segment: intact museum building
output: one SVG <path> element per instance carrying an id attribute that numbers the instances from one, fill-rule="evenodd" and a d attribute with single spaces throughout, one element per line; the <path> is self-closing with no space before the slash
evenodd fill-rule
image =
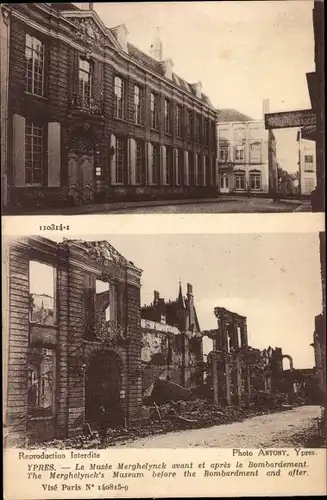
<path id="1" fill-rule="evenodd" d="M 107 28 L 90 4 L 81 4 L 81 9 L 72 3 L 27 4 L 6 4 L 1 7 L 2 47 L 1 74 L 2 106 L 1 141 L 5 148 L 2 159 L 3 198 L 7 207 L 60 206 L 123 199 L 139 199 L 193 197 L 214 194 L 217 188 L 216 157 L 216 127 L 217 111 L 203 92 L 201 82 L 189 83 L 174 73 L 172 59 L 163 60 L 162 43 L 157 35 L 147 55 L 129 42 L 126 25 Z"/>

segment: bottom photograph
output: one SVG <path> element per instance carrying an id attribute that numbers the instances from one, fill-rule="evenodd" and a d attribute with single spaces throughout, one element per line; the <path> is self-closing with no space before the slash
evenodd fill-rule
<path id="1" fill-rule="evenodd" d="M 115 447 L 156 448 L 214 447 L 221 448 L 322 447 L 324 443 L 326 384 L 325 362 L 324 235 L 320 233 L 262 234 L 116 235 L 81 236 L 72 238 L 32 236 L 5 240 L 3 345 L 4 387 L 4 442 L 6 447 L 90 449 Z"/>

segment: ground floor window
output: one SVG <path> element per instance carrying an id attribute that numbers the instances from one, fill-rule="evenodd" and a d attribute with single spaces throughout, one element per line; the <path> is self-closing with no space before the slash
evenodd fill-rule
<path id="1" fill-rule="evenodd" d="M 153 176 L 152 180 L 153 184 L 159 184 L 160 180 L 160 146 L 157 144 L 153 144 L 152 155 L 152 172 Z"/>
<path id="2" fill-rule="evenodd" d="M 250 186 L 251 190 L 260 190 L 261 188 L 261 174 L 259 173 L 250 173 Z"/>
<path id="3" fill-rule="evenodd" d="M 223 189 L 228 189 L 229 187 L 229 180 L 228 176 L 224 175 L 220 177 L 220 188 Z"/>
<path id="4" fill-rule="evenodd" d="M 124 171 L 126 155 L 126 143 L 124 139 L 122 138 L 117 138 L 116 141 L 116 183 L 119 184 L 123 184 L 124 182 Z"/>
<path id="5" fill-rule="evenodd" d="M 235 174 L 235 189 L 240 190 L 244 190 L 245 188 L 245 175 L 242 173 L 238 174 Z"/>
<path id="6" fill-rule="evenodd" d="M 40 348 L 31 348 L 28 355 L 28 414 L 31 416 L 52 416 L 55 408 L 55 374 L 56 370 L 55 359 L 55 353 L 52 349 Z"/>

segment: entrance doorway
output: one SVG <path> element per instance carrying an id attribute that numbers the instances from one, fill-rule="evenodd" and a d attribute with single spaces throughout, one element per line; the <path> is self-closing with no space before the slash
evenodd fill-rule
<path id="1" fill-rule="evenodd" d="M 73 138 L 73 142 L 68 157 L 68 185 L 69 195 L 73 200 L 75 204 L 80 204 L 92 202 L 94 191 L 94 149 L 90 140 L 78 136 Z"/>
<path id="2" fill-rule="evenodd" d="M 109 426 L 114 420 L 114 415 L 118 413 L 118 405 L 120 401 L 120 368 L 115 354 L 105 351 L 101 351 L 93 356 L 90 361 L 88 369 L 86 373 L 85 388 L 85 414 L 86 420 L 91 426 L 100 424 L 104 413 L 106 414 Z"/>
<path id="3" fill-rule="evenodd" d="M 227 174 L 222 174 L 220 177 L 220 192 L 223 193 L 228 193 L 229 191 L 229 179 Z"/>

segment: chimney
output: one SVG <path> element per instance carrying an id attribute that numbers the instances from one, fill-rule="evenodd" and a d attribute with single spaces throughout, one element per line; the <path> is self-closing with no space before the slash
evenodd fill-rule
<path id="1" fill-rule="evenodd" d="M 194 89 L 195 89 L 196 97 L 200 99 L 202 98 L 202 83 L 203 82 L 199 81 L 193 85 Z"/>
<path id="2" fill-rule="evenodd" d="M 270 100 L 268 99 L 264 99 L 263 102 L 263 118 L 266 116 L 264 115 L 270 113 Z"/>
<path id="3" fill-rule="evenodd" d="M 167 59 L 169 60 L 163 61 L 161 64 L 161 68 L 162 66 L 164 76 L 169 79 L 172 80 L 173 66 L 174 65 L 172 59 Z"/>
<path id="4" fill-rule="evenodd" d="M 159 302 L 160 295 L 158 291 L 155 290 L 154 293 L 154 305 L 158 304 Z"/>
<path id="5" fill-rule="evenodd" d="M 128 35 L 129 33 L 125 24 L 121 24 L 111 29 L 118 42 L 122 48 L 124 52 L 128 53 Z"/>
<path id="6" fill-rule="evenodd" d="M 94 10 L 93 7 L 93 2 L 91 3 L 86 2 L 74 3 L 72 2 L 71 4 L 75 6 L 81 10 L 85 10 L 87 11 Z"/>
<path id="7" fill-rule="evenodd" d="M 161 62 L 163 58 L 163 50 L 162 43 L 160 39 L 160 31 L 158 27 L 157 30 L 156 36 L 153 42 L 150 47 L 150 55 L 151 57 L 159 62 Z"/>

